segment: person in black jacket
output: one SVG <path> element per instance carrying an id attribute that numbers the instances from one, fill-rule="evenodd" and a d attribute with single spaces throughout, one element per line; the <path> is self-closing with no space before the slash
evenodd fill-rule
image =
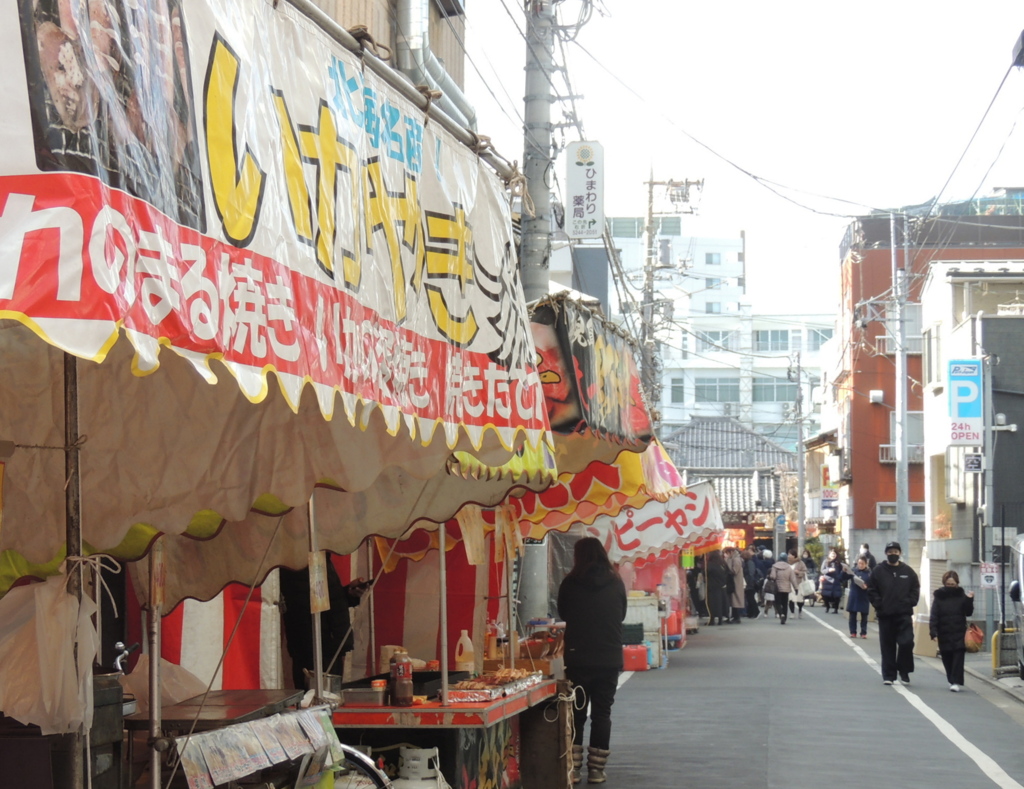
<path id="1" fill-rule="evenodd" d="M 574 704 L 573 783 L 581 781 L 584 729 L 587 718 L 587 700 L 590 705 L 590 733 L 588 753 L 588 783 L 600 783 L 606 781 L 604 769 L 610 752 L 611 712 L 617 687 L 619 673 L 623 667 L 622 624 L 627 612 L 627 598 L 624 585 L 598 538 L 588 537 L 579 540 L 574 546 L 574 566 L 559 587 L 557 602 L 558 613 L 565 623 L 565 669 L 567 678 L 586 695 Z"/>
<path id="2" fill-rule="evenodd" d="M 973 592 L 966 592 L 959 584 L 958 574 L 954 571 L 947 571 L 942 577 L 943 585 L 934 591 L 930 617 L 930 638 L 938 641 L 938 646 L 951 691 L 959 692 L 964 683 L 965 637 L 968 625 L 967 618 L 973 615 Z"/>
<path id="3" fill-rule="evenodd" d="M 729 575 L 729 570 L 722 555 L 721 551 L 715 550 L 708 554 L 705 565 L 706 569 L 706 597 L 709 614 L 709 625 L 721 625 L 731 621 L 730 596 L 727 591 L 726 586 Z"/>
<path id="4" fill-rule="evenodd" d="M 755 619 L 760 616 L 760 609 L 758 604 L 757 597 L 763 583 L 764 577 L 750 549 L 746 549 L 742 553 L 745 588 L 746 614 L 748 618 Z"/>
<path id="5" fill-rule="evenodd" d="M 885 547 L 886 563 L 876 565 L 869 578 L 867 591 L 871 603 L 876 609 L 881 656 L 883 683 L 892 686 L 898 677 L 905 685 L 910 683 L 910 674 L 914 669 L 913 649 L 914 645 L 913 608 L 917 605 L 920 593 L 920 582 L 914 570 L 900 560 L 902 551 L 899 542 L 890 542 Z"/>
<path id="6" fill-rule="evenodd" d="M 313 629 L 310 601 L 309 567 L 293 570 L 283 567 L 279 571 L 281 595 L 283 604 L 283 627 L 286 639 L 286 647 L 292 662 L 292 678 L 295 689 L 306 688 L 304 669 L 312 672 L 314 668 Z M 343 676 L 344 656 L 353 649 L 354 643 L 349 608 L 358 605 L 369 586 L 361 577 L 347 586 L 343 586 L 329 555 L 326 564 L 327 589 L 331 607 L 321 614 L 321 652 L 324 672 Z"/>

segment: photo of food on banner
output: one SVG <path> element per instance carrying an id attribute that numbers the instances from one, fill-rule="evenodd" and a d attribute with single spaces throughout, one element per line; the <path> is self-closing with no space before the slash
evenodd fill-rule
<path id="1" fill-rule="evenodd" d="M 37 163 L 42 172 L 67 171 L 97 176 L 103 182 L 150 203 L 177 223 L 204 232 L 203 193 L 185 25 L 179 0 L 156 0 L 143 4 L 114 0 L 18 0 Z"/>

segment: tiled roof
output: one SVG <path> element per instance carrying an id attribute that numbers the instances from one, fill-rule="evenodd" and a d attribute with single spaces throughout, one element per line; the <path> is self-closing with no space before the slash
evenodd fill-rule
<path id="1" fill-rule="evenodd" d="M 790 469 L 796 469 L 796 456 L 773 443 L 765 437 L 745 427 L 733 417 L 692 417 L 690 423 L 666 437 L 663 444 L 678 469 L 773 469 L 780 466 Z"/>
<path id="2" fill-rule="evenodd" d="M 709 471 L 688 471 L 687 482 L 691 484 L 697 481 L 709 480 L 713 483 L 722 513 L 779 513 L 780 490 L 779 478 L 766 471 L 757 472 L 755 481 L 755 472 L 723 474 Z"/>

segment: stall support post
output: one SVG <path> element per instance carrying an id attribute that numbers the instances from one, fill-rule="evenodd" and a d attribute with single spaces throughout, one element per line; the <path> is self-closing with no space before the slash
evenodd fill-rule
<path id="1" fill-rule="evenodd" d="M 308 508 L 309 536 L 309 574 L 311 586 L 311 599 L 313 643 L 313 654 L 315 681 L 314 685 L 316 701 L 320 703 L 323 698 L 323 678 L 322 633 L 321 614 L 318 606 L 312 604 L 313 565 L 314 557 L 318 550 L 317 535 L 316 537 L 314 491 L 309 497 Z"/>
<path id="2" fill-rule="evenodd" d="M 158 538 L 153 544 L 149 558 L 149 598 L 147 634 L 149 657 L 149 711 L 150 785 L 151 789 L 161 789 L 162 778 L 161 771 L 161 752 L 157 750 L 157 743 L 163 735 L 162 724 L 160 666 L 161 652 L 161 620 L 164 597 L 164 584 L 165 572 L 162 540 Z"/>
<path id="3" fill-rule="evenodd" d="M 73 562 L 71 557 L 80 557 L 82 553 L 80 479 L 78 377 L 77 376 L 77 357 L 65 352 L 63 357 L 64 389 L 64 433 L 66 484 L 65 491 L 66 553 L 67 592 L 81 604 L 82 596 L 82 566 L 80 562 Z M 70 735 L 71 744 L 68 755 L 68 767 L 71 786 L 77 789 L 84 786 L 84 745 L 83 728 Z M 74 647 L 76 670 L 80 659 L 76 640 Z"/>
<path id="4" fill-rule="evenodd" d="M 446 707 L 449 703 L 448 651 L 447 618 L 447 595 L 446 572 L 446 528 L 442 522 L 439 531 L 439 564 L 440 604 L 440 637 L 441 667 L 441 704 Z"/>
<path id="5" fill-rule="evenodd" d="M 513 639 L 512 634 L 515 630 L 514 615 L 516 608 L 516 602 L 514 598 L 514 580 L 513 576 L 514 572 L 515 560 L 513 555 L 508 554 L 506 572 L 507 594 L 507 606 L 508 628 L 506 635 L 510 661 L 510 667 L 514 669 L 517 655 L 513 651 L 513 643 L 518 648 L 518 639 Z"/>

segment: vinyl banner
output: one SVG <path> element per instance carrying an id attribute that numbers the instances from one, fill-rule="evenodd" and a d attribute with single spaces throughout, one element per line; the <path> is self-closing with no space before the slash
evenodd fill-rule
<path id="1" fill-rule="evenodd" d="M 635 561 L 656 556 L 668 549 L 693 548 L 699 552 L 704 545 L 721 541 L 724 531 L 719 504 L 712 483 L 703 482 L 689 487 L 685 493 L 672 497 L 666 502 L 651 500 L 641 507 L 625 509 L 616 516 L 601 515 L 585 528 L 587 536 L 594 536 L 602 541 L 612 561 Z"/>
<path id="2" fill-rule="evenodd" d="M 0 61 L 3 71 L 0 165 L 0 317 L 20 321 L 50 343 L 83 357 L 102 362 L 122 327 L 137 351 L 137 373 L 155 370 L 161 345 L 170 347 L 211 381 L 210 358 L 223 362 L 250 400 L 267 396 L 267 372 L 274 371 L 293 410 L 305 384 L 314 386 L 324 416 L 331 416 L 337 391 L 352 422 L 359 403 L 380 406 L 393 433 L 401 419 L 425 440 L 440 423 L 454 446 L 460 424 L 477 437 L 486 426 L 509 435 L 522 426 L 536 439 L 547 429 L 522 293 L 515 272 L 509 209 L 502 183 L 466 149 L 289 4 L 257 0 L 16 0 L 0 7 Z"/>
<path id="3" fill-rule="evenodd" d="M 648 442 L 652 434 L 652 426 L 643 395 L 631 344 L 599 315 L 567 299 L 556 298 L 538 306 L 531 316 L 532 328 L 551 429 L 561 433 L 589 431 L 618 443 Z"/>

